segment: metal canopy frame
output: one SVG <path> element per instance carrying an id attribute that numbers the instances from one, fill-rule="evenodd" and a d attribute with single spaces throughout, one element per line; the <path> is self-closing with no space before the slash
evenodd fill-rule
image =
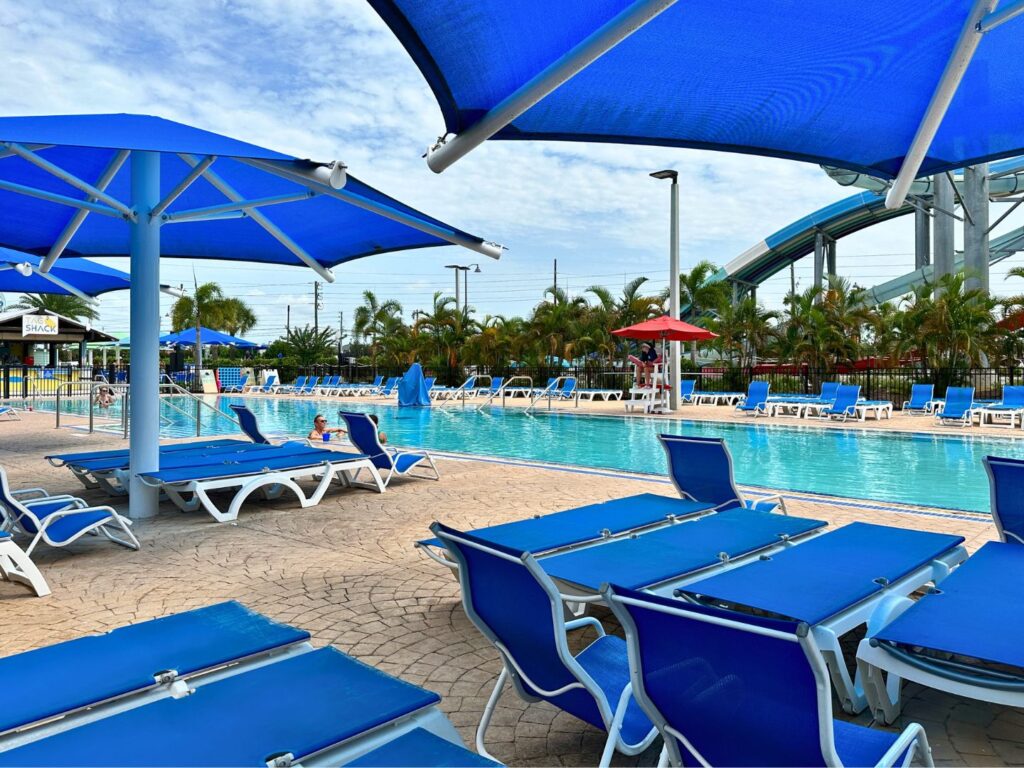
<path id="1" fill-rule="evenodd" d="M 37 268 L 29 264 L 33 272 L 92 304 L 94 300 L 50 271 L 91 212 L 125 220 L 130 232 L 130 292 L 132 390 L 129 406 L 132 425 L 129 448 L 131 458 L 129 514 L 133 519 L 156 515 L 158 504 L 157 490 L 140 482 L 139 475 L 159 468 L 159 292 L 168 288 L 159 283 L 160 233 L 162 225 L 240 217 L 249 218 L 322 278 L 333 283 L 334 274 L 262 213 L 261 207 L 298 202 L 326 195 L 493 258 L 500 258 L 502 246 L 491 243 L 480 243 L 457 232 L 343 189 L 347 178 L 345 164 L 336 161 L 320 167 L 310 162 L 306 168 L 297 161 L 274 161 L 234 157 L 230 158 L 294 183 L 300 187 L 295 192 L 249 200 L 211 169 L 218 157 L 133 149 L 118 149 L 94 184 L 82 179 L 37 153 L 57 145 L 0 142 L 0 158 L 19 157 L 85 194 L 78 198 L 0 179 L 0 190 L 38 198 L 77 209 Z M 168 210 L 186 189 L 202 177 L 227 199 L 223 204 L 173 211 Z M 188 173 L 161 199 L 161 155 L 177 154 L 188 167 Z M 130 159 L 130 205 L 110 195 L 105 190 Z"/>

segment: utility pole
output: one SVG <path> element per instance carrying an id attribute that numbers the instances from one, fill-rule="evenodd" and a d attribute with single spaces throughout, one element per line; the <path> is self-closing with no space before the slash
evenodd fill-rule
<path id="1" fill-rule="evenodd" d="M 558 283 L 557 258 L 554 259 L 553 276 L 553 286 L 556 292 L 557 291 Z"/>
<path id="2" fill-rule="evenodd" d="M 795 296 L 796 292 L 795 262 L 791 262 L 790 267 L 790 291 L 791 295 Z"/>
<path id="3" fill-rule="evenodd" d="M 319 291 L 319 282 L 314 282 L 314 329 L 317 334 L 319 329 L 318 318 L 318 314 L 320 306 Z"/>
<path id="4" fill-rule="evenodd" d="M 290 303 L 286 308 L 286 335 L 290 334 Z"/>

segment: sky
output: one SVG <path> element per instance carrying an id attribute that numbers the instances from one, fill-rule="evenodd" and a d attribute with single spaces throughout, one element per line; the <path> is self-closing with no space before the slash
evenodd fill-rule
<path id="1" fill-rule="evenodd" d="M 370 257 L 336 267 L 336 283 L 322 285 L 320 324 L 337 327 L 342 314 L 347 335 L 364 290 L 402 303 L 405 318 L 431 305 L 434 292 L 454 292 L 452 264 L 479 264 L 481 272 L 469 274 L 469 301 L 479 315 L 527 315 L 551 284 L 556 259 L 559 286 L 579 295 L 592 285 L 604 285 L 616 293 L 633 277 L 648 276 L 651 293 L 666 288 L 668 280 L 669 187 L 647 175 L 661 168 L 677 168 L 681 181 L 681 262 L 684 269 L 705 258 L 721 265 L 793 220 L 851 194 L 811 164 L 722 153 L 666 148 L 545 142 L 487 142 L 443 174 L 431 173 L 421 155 L 443 129 L 443 120 L 426 83 L 397 40 L 364 0 L 69 0 L 45 4 L 32 0 L 0 0 L 0 115 L 130 112 L 159 115 L 301 157 L 344 160 L 351 174 L 422 211 L 508 248 L 499 262 L 455 246 Z M 163 259 L 162 283 L 214 282 L 255 309 L 259 323 L 248 337 L 265 342 L 283 335 L 289 305 L 292 326 L 313 323 L 313 272 L 303 268 Z M 839 241 L 838 272 L 866 287 L 913 269 L 913 217 L 906 216 Z M 121 292 L 101 297 L 99 327 L 117 334 L 128 330 L 128 294 Z M 1019 280 L 1004 281 L 1006 269 L 1024 264 L 1019 254 L 992 269 L 992 291 L 1004 294 L 1024 292 Z M 789 287 L 788 270 L 763 284 L 757 295 L 766 305 L 777 309 Z M 991 233 L 993 237 L 1024 224 L 1024 206 Z M 796 265 L 798 288 L 810 286 L 812 265 L 807 257 Z M 169 330 L 170 297 L 162 298 L 163 330 Z M 128 270 L 127 259 L 105 262 Z M 993 220 L 1007 207 L 996 205 Z"/>

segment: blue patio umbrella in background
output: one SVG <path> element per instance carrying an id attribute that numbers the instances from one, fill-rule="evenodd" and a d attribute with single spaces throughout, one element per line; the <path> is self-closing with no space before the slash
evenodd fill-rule
<path id="1" fill-rule="evenodd" d="M 161 118 L 138 115 L 80 115 L 0 118 L 0 245 L 44 256 L 39 270 L 49 272 L 61 256 L 131 256 L 131 295 L 130 497 L 129 516 L 144 517 L 157 513 L 158 493 L 138 480 L 138 474 L 159 468 L 159 256 L 230 260 L 308 266 L 329 283 L 335 279 L 330 267 L 358 258 L 391 251 L 455 244 L 498 258 L 502 248 L 425 215 L 347 175 L 344 164 L 311 162 Z"/>
<path id="2" fill-rule="evenodd" d="M 245 349 L 257 349 L 259 344 L 224 333 L 204 327 L 199 328 L 199 342 L 204 345 L 225 346 L 232 346 Z M 160 345 L 193 346 L 197 343 L 196 328 L 191 327 L 180 331 L 162 336 L 159 340 Z"/>

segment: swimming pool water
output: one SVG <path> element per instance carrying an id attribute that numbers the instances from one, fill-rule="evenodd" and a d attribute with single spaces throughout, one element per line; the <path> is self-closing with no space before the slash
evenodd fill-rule
<path id="1" fill-rule="evenodd" d="M 732 454 L 738 482 L 755 486 L 982 512 L 989 512 L 988 482 L 980 459 L 991 454 L 1024 459 L 1024 441 L 957 434 L 887 433 L 791 426 L 596 416 L 541 412 L 531 416 L 517 409 L 489 409 L 479 413 L 468 407 L 411 409 L 325 400 L 309 400 L 218 396 L 215 405 L 226 413 L 230 403 L 248 403 L 265 433 L 303 437 L 310 431 L 314 415 L 323 412 L 332 426 L 339 425 L 338 408 L 377 414 L 390 442 L 404 446 L 649 473 L 666 473 L 667 463 L 656 435 L 660 432 L 724 438 Z M 192 408 L 186 398 L 165 398 L 162 416 L 164 437 L 194 436 L 195 424 L 172 406 Z M 203 408 L 203 436 L 237 433 L 234 424 Z M 117 418 L 119 405 L 115 404 L 110 415 Z"/>

